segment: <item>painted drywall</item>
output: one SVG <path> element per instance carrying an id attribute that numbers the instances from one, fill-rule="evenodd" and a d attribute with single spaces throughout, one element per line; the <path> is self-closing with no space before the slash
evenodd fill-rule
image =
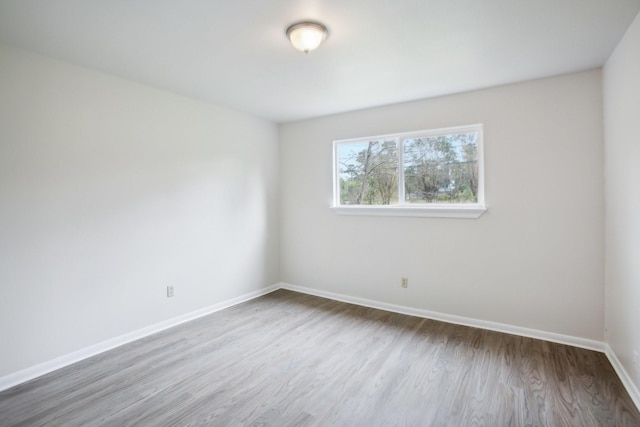
<path id="1" fill-rule="evenodd" d="M 284 282 L 315 289 L 471 318 L 602 341 L 604 326 L 604 250 L 603 147 L 601 71 L 595 70 L 559 77 L 286 124 L 280 126 L 281 275 Z M 332 140 L 471 124 L 484 123 L 486 200 L 489 210 L 479 219 L 452 219 L 339 216 L 330 210 L 332 195 Z M 400 288 L 401 277 L 409 277 L 409 288 Z"/>
<path id="2" fill-rule="evenodd" d="M 278 217 L 277 126 L 273 123 L 107 75 L 0 45 L 0 347 L 0 377 L 89 346 L 276 283 L 279 278 Z M 166 298 L 166 285 L 175 285 L 175 297 Z"/>
<path id="3" fill-rule="evenodd" d="M 618 358 L 636 386 L 640 389 L 640 366 L 634 367 L 633 358 L 634 349 L 640 354 L 640 199 L 638 190 L 640 186 L 640 138 L 637 127 L 640 116 L 640 16 L 639 14 L 605 65 L 603 77 L 605 141 L 606 211 L 606 340 Z"/>

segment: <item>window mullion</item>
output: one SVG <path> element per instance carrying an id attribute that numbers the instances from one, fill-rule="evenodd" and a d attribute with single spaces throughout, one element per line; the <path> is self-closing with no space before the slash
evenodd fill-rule
<path id="1" fill-rule="evenodd" d="M 398 137 L 397 142 L 398 164 L 398 205 L 405 205 L 405 196 L 404 173 L 404 166 L 403 168 L 404 160 L 403 161 L 404 156 L 403 151 L 404 139 Z"/>
<path id="2" fill-rule="evenodd" d="M 340 175 L 339 171 L 340 169 L 339 165 L 338 150 L 338 144 L 335 140 L 333 143 L 333 178 L 333 206 L 341 206 L 341 197 L 340 190 L 341 192 L 340 183 Z"/>

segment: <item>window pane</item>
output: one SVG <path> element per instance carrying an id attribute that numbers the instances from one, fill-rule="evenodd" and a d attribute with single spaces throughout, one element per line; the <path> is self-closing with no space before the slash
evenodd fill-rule
<path id="1" fill-rule="evenodd" d="M 433 137 L 415 138 L 405 140 L 403 146 L 403 161 L 405 196 L 405 201 L 411 203 L 478 203 L 478 166 L 477 162 L 478 132 L 471 132 Z"/>
<path id="2" fill-rule="evenodd" d="M 390 140 L 380 140 L 344 143 L 337 145 L 338 171 L 340 198 L 340 205 L 381 205 L 398 204 L 398 175 L 397 141 L 392 139 Z"/>

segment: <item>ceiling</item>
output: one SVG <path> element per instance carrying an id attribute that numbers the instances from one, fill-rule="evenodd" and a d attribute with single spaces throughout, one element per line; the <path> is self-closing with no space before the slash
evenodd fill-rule
<path id="1" fill-rule="evenodd" d="M 640 0 L 182 0 L 0 0 L 0 42 L 15 46 L 245 112 L 277 122 L 285 122 L 363 108 L 437 96 L 595 68 L 603 64 L 640 10 Z M 323 22 L 331 31 L 328 40 L 316 51 L 306 55 L 293 49 L 283 33 L 288 25 L 303 18 Z"/>

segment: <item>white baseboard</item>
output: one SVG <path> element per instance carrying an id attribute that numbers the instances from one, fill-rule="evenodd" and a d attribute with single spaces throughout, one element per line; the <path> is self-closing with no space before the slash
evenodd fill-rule
<path id="1" fill-rule="evenodd" d="M 0 378 L 0 391 L 1 391 L 72 364 L 109 350 L 181 324 L 270 293 L 280 288 L 280 283 L 257 290 L 241 296 L 161 322 L 149 326 L 96 344 L 62 356 L 16 372 Z"/>
<path id="2" fill-rule="evenodd" d="M 533 338 L 601 352 L 605 352 L 605 346 L 603 342 L 565 335 L 494 322 L 470 318 L 392 304 L 320 290 L 293 285 L 286 283 L 281 283 L 281 288 L 322 297 L 335 300 L 392 312 L 431 319 L 456 324 L 489 330 Z"/>
<path id="3" fill-rule="evenodd" d="M 392 304 L 284 283 L 280 283 L 174 318 L 173 318 L 88 347 L 0 378 L 0 391 L 4 390 L 98 354 L 178 325 L 270 293 L 279 289 L 284 289 L 392 312 L 442 321 L 450 323 L 507 333 L 554 342 L 581 348 L 602 352 L 606 355 L 637 407 L 640 408 L 640 392 L 609 345 L 603 342 L 565 335 L 470 318 Z"/>
<path id="4" fill-rule="evenodd" d="M 605 353 L 613 367 L 636 406 L 636 407 L 640 409 L 640 391 L 631 378 L 631 377 L 625 369 L 613 350 L 608 344 L 605 344 Z"/>
<path id="5" fill-rule="evenodd" d="M 281 283 L 280 288 L 289 290 L 368 307 L 451 323 L 485 329 L 544 340 L 600 352 L 606 355 L 637 408 L 640 409 L 640 392 L 623 366 L 613 351 L 607 343 L 598 341 L 549 332 L 542 331 L 505 324 L 458 316 L 392 304 L 320 290 L 285 283 Z"/>

